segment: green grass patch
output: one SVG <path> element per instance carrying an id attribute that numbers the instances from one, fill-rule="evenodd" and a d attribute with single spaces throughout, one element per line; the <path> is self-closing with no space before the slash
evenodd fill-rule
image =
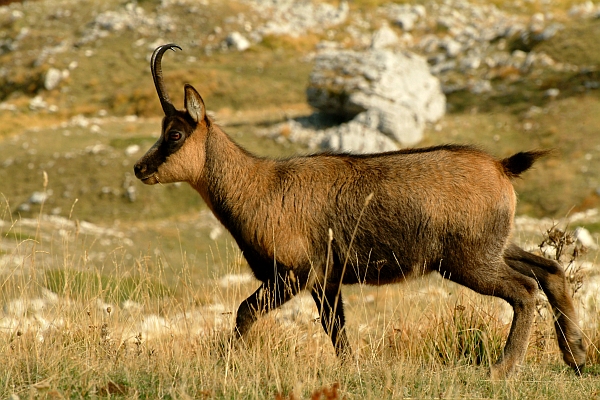
<path id="1" fill-rule="evenodd" d="M 35 236 L 26 233 L 14 231 L 15 230 L 11 230 L 5 233 L 2 233 L 0 237 L 4 239 L 5 240 L 10 240 L 15 241 L 20 243 L 21 242 L 27 240 L 35 240 Z"/>
<path id="2" fill-rule="evenodd" d="M 600 19 L 585 19 L 575 20 L 569 23 L 550 40 L 544 41 L 534 48 L 536 51 L 545 52 L 555 60 L 561 62 L 582 66 L 600 66 L 600 31 Z"/>
<path id="3" fill-rule="evenodd" d="M 89 298 L 92 296 L 97 296 L 107 301 L 121 303 L 126 300 L 140 301 L 149 298 L 161 298 L 172 294 L 171 290 L 159 281 L 147 277 L 143 278 L 132 276 L 121 277 L 116 275 L 106 275 L 98 273 L 68 269 L 51 269 L 44 272 L 44 280 L 46 288 L 53 292 L 66 297 L 78 299 Z"/>
<path id="4" fill-rule="evenodd" d="M 597 222 L 593 223 L 584 223 L 580 225 L 582 227 L 586 229 L 592 233 L 600 233 L 600 222 Z"/>
<path id="5" fill-rule="evenodd" d="M 116 149 L 125 149 L 131 145 L 147 145 L 155 142 L 157 137 L 122 137 L 114 138 L 109 141 L 109 146 L 110 146 Z"/>
<path id="6" fill-rule="evenodd" d="M 504 346 L 502 329 L 495 325 L 494 317 L 488 314 L 486 319 L 472 307 L 466 307 L 457 303 L 449 320 L 442 320 L 438 328 L 431 332 L 431 336 L 428 341 L 432 347 L 431 354 L 436 354 L 443 365 L 454 365 L 458 363 L 465 363 L 469 365 L 481 365 L 488 366 L 501 355 Z"/>

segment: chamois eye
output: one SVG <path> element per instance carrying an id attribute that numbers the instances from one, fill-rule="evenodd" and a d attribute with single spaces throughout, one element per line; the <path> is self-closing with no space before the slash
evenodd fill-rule
<path id="1" fill-rule="evenodd" d="M 181 132 L 175 131 L 170 131 L 168 137 L 170 142 L 171 141 L 176 141 L 180 140 L 182 136 Z"/>

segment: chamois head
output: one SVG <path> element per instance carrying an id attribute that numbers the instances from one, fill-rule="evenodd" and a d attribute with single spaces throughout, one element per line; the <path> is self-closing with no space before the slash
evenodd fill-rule
<path id="1" fill-rule="evenodd" d="M 157 93 L 165 115 L 162 122 L 162 130 L 161 135 L 155 144 L 134 165 L 135 176 L 146 184 L 167 183 L 171 182 L 190 181 L 197 177 L 204 164 L 204 153 L 197 150 L 203 147 L 191 142 L 204 140 L 211 124 L 206 112 L 204 103 L 198 92 L 189 84 L 185 84 L 184 95 L 184 110 L 177 110 L 170 100 L 165 87 L 162 74 L 161 60 L 164 53 L 170 49 L 174 51 L 181 48 L 173 43 L 157 47 L 151 58 L 151 70 Z"/>

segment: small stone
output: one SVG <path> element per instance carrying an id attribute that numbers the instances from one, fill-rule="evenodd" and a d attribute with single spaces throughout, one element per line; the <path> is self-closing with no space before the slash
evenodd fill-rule
<path id="1" fill-rule="evenodd" d="M 544 96 L 552 99 L 556 98 L 560 94 L 560 90 L 556 88 L 549 88 L 551 89 L 547 89 L 544 93 Z"/>
<path id="2" fill-rule="evenodd" d="M 545 18 L 544 14 L 540 13 L 536 13 L 531 16 L 530 22 L 530 26 L 529 28 L 531 32 L 541 32 L 544 26 L 545 22 Z"/>
<path id="3" fill-rule="evenodd" d="M 103 153 L 109 150 L 111 148 L 110 147 L 104 144 L 98 143 L 98 144 L 87 146 L 85 149 L 86 153 L 96 155 Z"/>
<path id="4" fill-rule="evenodd" d="M 238 32 L 232 32 L 227 36 L 226 41 L 227 46 L 241 52 L 247 50 L 250 46 L 250 42 L 243 35 Z"/>
<path id="5" fill-rule="evenodd" d="M 16 20 L 23 18 L 24 14 L 22 11 L 15 9 L 11 11 L 11 18 L 13 21 Z"/>
<path id="6" fill-rule="evenodd" d="M 414 28 L 415 22 L 417 18 L 415 14 L 401 14 L 403 15 L 398 15 L 395 19 L 395 24 L 402 28 L 405 32 L 409 32 L 413 30 Z"/>
<path id="7" fill-rule="evenodd" d="M 595 8 L 593 2 L 588 0 L 588 1 L 584 2 L 580 4 L 574 5 L 570 8 L 568 12 L 569 16 L 574 17 L 586 17 L 594 13 Z"/>
<path id="8" fill-rule="evenodd" d="M 44 86 L 46 90 L 50 91 L 56 88 L 59 84 L 63 78 L 63 74 L 61 70 L 54 68 L 50 68 L 46 73 L 44 81 Z"/>
<path id="9" fill-rule="evenodd" d="M 420 18 L 424 18 L 425 17 L 427 13 L 426 8 L 424 5 L 418 4 L 413 6 L 412 6 L 411 10 Z"/>
<path id="10" fill-rule="evenodd" d="M 31 204 L 41 204 L 45 202 L 49 197 L 51 193 L 45 192 L 39 192 L 35 191 L 30 197 L 28 201 Z"/>
<path id="11" fill-rule="evenodd" d="M 586 228 L 581 227 L 577 227 L 574 232 L 574 236 L 578 243 L 589 249 L 594 249 L 598 248 L 597 242 Z"/>
<path id="12" fill-rule="evenodd" d="M 440 43 L 440 46 L 445 50 L 448 57 L 454 58 L 458 56 L 462 50 L 462 46 L 461 43 L 455 40 L 447 38 Z"/>
<path id="13" fill-rule="evenodd" d="M 31 205 L 28 203 L 23 203 L 17 207 L 17 210 L 21 212 L 27 212 L 31 211 Z"/>
<path id="14" fill-rule="evenodd" d="M 511 56 L 515 63 L 520 65 L 521 64 L 527 59 L 528 53 L 521 50 L 516 50 L 512 52 Z"/>
<path id="15" fill-rule="evenodd" d="M 463 58 L 460 63 L 462 71 L 463 70 L 472 70 L 477 69 L 480 67 L 481 63 L 481 58 L 480 58 L 476 56 L 470 56 Z"/>
<path id="16" fill-rule="evenodd" d="M 545 28 L 540 32 L 538 34 L 534 35 L 534 40 L 539 41 L 545 41 L 550 39 L 555 36 L 558 32 L 564 29 L 563 25 L 559 23 L 554 23 Z"/>
<path id="17" fill-rule="evenodd" d="M 431 67 L 430 72 L 434 75 L 440 75 L 444 73 L 455 69 L 458 63 L 454 60 L 447 60 L 442 62 L 441 62 Z"/>
<path id="18" fill-rule="evenodd" d="M 139 152 L 140 150 L 140 146 L 137 144 L 133 144 L 126 147 L 128 148 L 125 149 L 125 153 L 127 156 L 131 156 Z"/>
<path id="19" fill-rule="evenodd" d="M 371 43 L 371 49 L 377 49 L 384 48 L 396 45 L 399 41 L 399 39 L 395 32 L 387 25 L 383 25 L 380 29 L 376 31 L 373 35 Z"/>
<path id="20" fill-rule="evenodd" d="M 210 239 L 214 241 L 215 240 L 216 240 L 222 235 L 223 231 L 221 227 L 219 226 L 214 226 L 211 230 L 209 234 Z"/>
<path id="21" fill-rule="evenodd" d="M 479 80 L 477 81 L 471 85 L 469 89 L 471 93 L 476 94 L 480 94 L 487 93 L 491 92 L 493 88 L 492 87 L 491 82 L 488 80 Z"/>
<path id="22" fill-rule="evenodd" d="M 127 199 L 131 202 L 135 202 L 137 198 L 137 192 L 135 186 L 130 186 L 126 188 L 125 195 Z"/>
<path id="23" fill-rule="evenodd" d="M 46 109 L 48 106 L 47 102 L 39 95 L 36 96 L 30 100 L 29 104 L 29 108 L 33 111 L 42 110 L 42 109 Z"/>

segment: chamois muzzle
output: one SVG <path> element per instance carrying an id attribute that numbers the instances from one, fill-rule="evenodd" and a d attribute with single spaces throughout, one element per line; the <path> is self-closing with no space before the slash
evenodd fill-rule
<path id="1" fill-rule="evenodd" d="M 175 49 L 183 50 L 178 45 L 172 43 L 163 45 L 156 48 L 152 55 L 150 65 L 151 63 L 151 70 L 157 93 L 166 117 L 174 114 L 176 110 L 169 97 L 164 85 L 161 63 L 163 54 L 169 49 L 175 51 Z"/>
<path id="2" fill-rule="evenodd" d="M 150 178 L 154 173 L 155 172 L 149 173 L 147 164 L 140 161 L 143 161 L 141 160 L 134 165 L 134 172 L 136 177 L 141 180 L 144 181 Z"/>
<path id="3" fill-rule="evenodd" d="M 155 184 L 159 182 L 157 175 L 158 167 L 156 162 L 156 154 L 148 152 L 148 153 L 135 163 L 134 168 L 135 176 L 139 179 L 146 184 Z"/>

